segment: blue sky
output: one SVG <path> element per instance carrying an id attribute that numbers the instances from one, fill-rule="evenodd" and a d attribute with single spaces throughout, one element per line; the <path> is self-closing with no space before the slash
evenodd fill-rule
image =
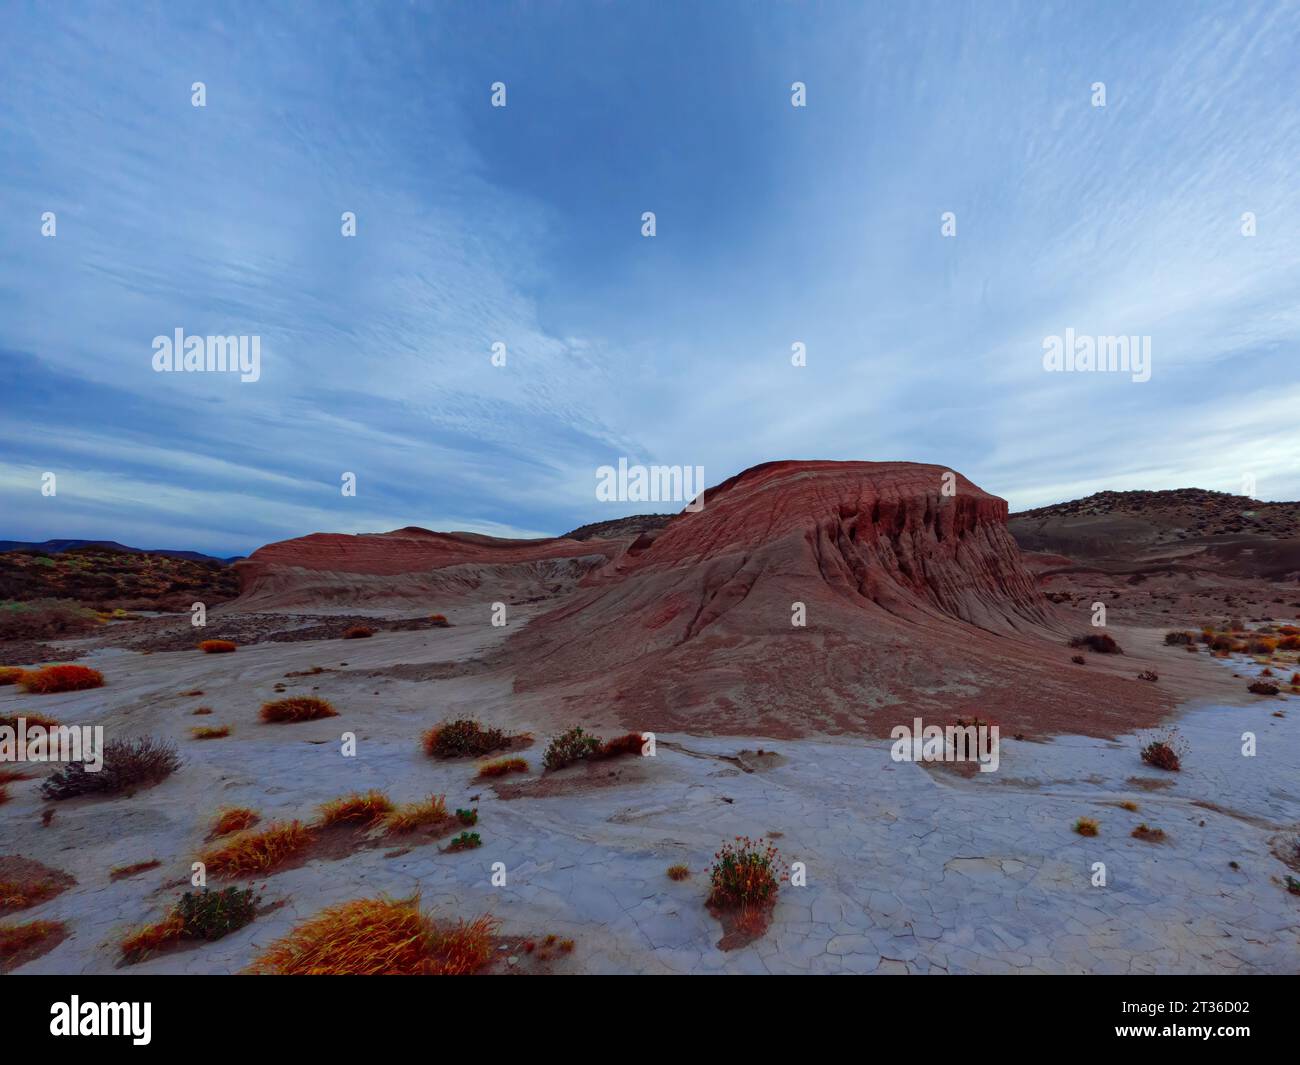
<path id="1" fill-rule="evenodd" d="M 709 484 L 756 463 L 781 458 L 912 460 L 951 466 L 1020 509 L 1101 490 L 1195 486 L 1237 492 L 1249 473 L 1261 499 L 1300 498 L 1300 103 L 1296 75 L 1300 9 L 1294 4 L 628 3 L 8 4 L 0 48 L 0 359 L 9 387 L 0 426 L 0 538 L 88 537 L 233 554 L 308 531 L 378 531 L 409 525 L 540 536 L 650 507 L 597 502 L 595 468 L 618 461 L 704 466 Z M 262 379 L 152 372 L 152 339 L 180 327 L 190 333 L 261 336 Z M 1152 377 L 1043 372 L 1042 340 L 1065 332 L 1151 336 Z M 807 83 L 807 108 L 790 106 L 791 82 Z M 358 236 L 340 236 L 341 212 L 356 211 Z M 657 236 L 641 237 L 641 212 L 656 212 Z M 956 212 L 957 237 L 940 236 L 942 212 Z M 808 366 L 789 365 L 793 342 L 807 344 Z M 191 107 L 192 82 L 206 83 L 207 107 Z M 507 107 L 489 106 L 495 81 L 507 84 Z M 41 496 L 43 472 L 58 474 L 58 495 Z M 41 236 L 43 212 L 57 214 L 57 237 Z M 507 344 L 507 366 L 490 364 L 493 342 Z M 357 474 L 357 496 L 340 494 L 343 472 Z M 1106 83 L 1107 107 L 1091 106 L 1095 81 Z M 1240 233 L 1246 211 L 1257 216 L 1256 236 Z"/>

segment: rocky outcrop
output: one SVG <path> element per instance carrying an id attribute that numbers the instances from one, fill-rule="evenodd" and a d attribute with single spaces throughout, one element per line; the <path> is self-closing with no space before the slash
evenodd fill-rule
<path id="1" fill-rule="evenodd" d="M 653 537 L 646 535 L 584 579 L 576 594 L 517 634 L 508 647 L 520 663 L 515 685 L 521 691 L 560 683 L 600 692 L 629 726 L 778 735 L 794 732 L 878 730 L 897 716 L 891 708 L 972 716 L 1012 718 L 1029 690 L 1036 705 L 1061 715 L 1093 713 L 1113 677 L 1083 680 L 1062 670 L 1064 622 L 1035 586 L 1006 527 L 1007 503 L 943 467 L 908 463 L 778 462 L 754 467 L 706 492 L 702 511 L 678 515 Z"/>
<path id="2" fill-rule="evenodd" d="M 239 609 L 255 609 L 364 605 L 435 604 L 450 598 L 490 598 L 510 602 L 569 590 L 587 573 L 611 560 L 623 547 L 618 541 L 594 541 L 590 544 L 564 539 L 511 540 L 459 532 L 441 533 L 410 526 L 389 533 L 352 535 L 319 533 L 267 545 L 234 566 L 240 581 Z"/>

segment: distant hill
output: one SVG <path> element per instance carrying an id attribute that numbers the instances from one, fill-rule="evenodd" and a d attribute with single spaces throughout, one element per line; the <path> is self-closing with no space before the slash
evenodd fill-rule
<path id="1" fill-rule="evenodd" d="M 87 542 L 77 546 L 75 541 L 50 541 L 46 545 L 34 544 L 0 551 L 0 600 L 26 603 L 41 600 L 71 600 L 100 609 L 183 611 L 197 600 L 212 605 L 236 597 L 239 581 L 234 568 L 222 560 L 190 552 L 146 552 L 111 544 Z M 52 550 L 48 545 L 62 545 Z"/>
<path id="2" fill-rule="evenodd" d="M 1292 581 L 1300 577 L 1300 502 L 1268 502 L 1220 492 L 1188 488 L 1159 491 L 1100 492 L 1091 496 L 1009 515 L 1008 528 L 1023 551 L 1062 555 L 1080 562 L 1104 564 L 1117 571 L 1147 571 L 1154 566 L 1175 563 L 1184 569 L 1220 569 L 1243 576 Z"/>
<path id="3" fill-rule="evenodd" d="M 47 554 L 57 554 L 67 551 L 88 548 L 97 548 L 134 554 L 149 554 L 195 561 L 214 561 L 223 565 L 231 564 L 245 556 L 234 556 L 223 558 L 192 551 L 161 549 L 142 549 L 121 544 L 114 541 L 97 541 L 70 539 L 52 539 L 42 542 L 31 542 L 0 540 L 0 553 L 15 551 L 36 552 Z"/>
<path id="4" fill-rule="evenodd" d="M 644 532 L 662 529 L 676 514 L 645 514 L 633 515 L 585 525 L 564 534 L 562 538 L 584 541 L 592 538 L 611 539 L 633 538 Z"/>

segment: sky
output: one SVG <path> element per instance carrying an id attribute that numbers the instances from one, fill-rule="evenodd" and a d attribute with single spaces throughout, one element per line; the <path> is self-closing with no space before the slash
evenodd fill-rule
<path id="1" fill-rule="evenodd" d="M 374 532 L 409 526 L 538 537 L 661 505 L 597 499 L 597 468 L 618 463 L 701 466 L 710 485 L 758 463 L 779 459 L 901 460 L 945 465 L 1022 509 L 1108 490 L 1199 487 L 1272 499 L 1300 499 L 1300 6 L 1294 3 L 1096 3 L 452 2 L 86 4 L 7 3 L 0 62 L 0 368 L 9 384 L 0 415 L 0 539 L 86 538 L 231 555 L 311 531 Z M 155 372 L 153 339 L 184 334 L 260 337 L 261 375 Z M 1150 375 L 1044 369 L 1044 339 L 1066 335 L 1150 337 Z"/>

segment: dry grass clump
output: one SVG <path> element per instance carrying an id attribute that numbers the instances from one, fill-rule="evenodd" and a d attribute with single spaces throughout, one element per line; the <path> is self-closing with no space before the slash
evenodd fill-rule
<path id="1" fill-rule="evenodd" d="M 1162 829 L 1149 827 L 1146 823 L 1140 823 L 1131 833 L 1132 837 L 1145 841 L 1155 843 L 1162 842 L 1165 838 L 1165 833 Z"/>
<path id="2" fill-rule="evenodd" d="M 679 863 L 671 866 L 667 869 L 667 876 L 674 881 L 680 881 L 690 877 L 690 869 L 684 864 Z"/>
<path id="3" fill-rule="evenodd" d="M 1124 801 L 1119 804 L 1122 809 L 1131 812 L 1137 812 L 1139 808 L 1137 804 L 1131 801 Z"/>
<path id="4" fill-rule="evenodd" d="M 12 685 L 18 681 L 26 671 L 20 667 L 0 667 L 0 686 Z"/>
<path id="5" fill-rule="evenodd" d="M 162 865 L 161 861 L 156 858 L 127 865 L 115 867 L 110 870 L 110 880 L 114 881 L 129 878 Z"/>
<path id="6" fill-rule="evenodd" d="M 431 614 L 429 620 L 435 627 L 450 627 L 451 624 L 445 616 L 441 614 Z"/>
<path id="7" fill-rule="evenodd" d="M 260 719 L 266 723 L 291 723 L 338 716 L 338 713 L 328 701 L 313 697 L 293 697 L 264 703 L 260 710 Z"/>
<path id="8" fill-rule="evenodd" d="M 443 795 L 432 795 L 423 802 L 402 805 L 388 813 L 383 819 L 385 831 L 390 834 L 403 834 L 412 832 L 422 827 L 447 821 L 449 817 Z"/>
<path id="9" fill-rule="evenodd" d="M 230 726 L 226 725 L 220 726 L 202 726 L 191 728 L 191 734 L 195 740 L 200 740 L 223 738 L 228 737 L 231 732 Z"/>
<path id="10" fill-rule="evenodd" d="M 260 816 L 257 812 L 249 808 L 237 807 L 228 807 L 218 811 L 209 833 L 209 838 L 216 838 L 247 830 L 259 822 Z"/>
<path id="11" fill-rule="evenodd" d="M 344 632 L 342 639 L 351 639 L 368 638 L 374 636 L 374 630 L 367 626 L 358 625 L 351 627 Z"/>
<path id="12" fill-rule="evenodd" d="M 211 707 L 201 706 L 192 711 L 192 716 L 203 716 L 210 715 L 214 712 Z"/>
<path id="13" fill-rule="evenodd" d="M 633 732 L 602 743 L 595 757 L 600 758 L 609 758 L 629 754 L 641 755 L 643 747 L 643 741 L 640 733 Z"/>
<path id="14" fill-rule="evenodd" d="M 16 679 L 18 686 L 28 693 L 41 694 L 84 690 L 102 687 L 104 682 L 103 675 L 98 671 L 89 667 L 72 664 L 46 666 L 37 670 L 23 671 L 21 676 Z"/>
<path id="15" fill-rule="evenodd" d="M 365 793 L 356 793 L 325 803 L 320 807 L 322 824 L 328 826 L 340 824 L 372 824 L 382 819 L 394 809 L 394 805 L 382 792 L 372 790 Z"/>
<path id="16" fill-rule="evenodd" d="M 0 926 L 0 961 L 12 959 L 63 931 L 65 927 L 62 922 L 39 920 L 18 925 Z"/>
<path id="17" fill-rule="evenodd" d="M 198 649 L 207 654 L 232 653 L 237 650 L 237 646 L 233 641 L 217 639 L 203 640 L 197 645 Z"/>
<path id="18" fill-rule="evenodd" d="M 16 910 L 24 909 L 46 900 L 59 893 L 60 887 L 56 882 L 47 878 L 25 881 L 10 881 L 0 880 L 0 908 Z"/>
<path id="19" fill-rule="evenodd" d="M 422 742 L 425 752 L 433 757 L 448 758 L 485 755 L 510 746 L 514 738 L 501 730 L 484 726 L 475 720 L 462 718 L 441 723 L 430 728 L 422 735 Z"/>
<path id="20" fill-rule="evenodd" d="M 290 823 L 274 823 L 260 832 L 247 832 L 201 854 L 199 860 L 203 862 L 209 874 L 228 878 L 245 877 L 264 874 L 300 852 L 314 841 L 315 835 L 296 820 Z"/>
<path id="21" fill-rule="evenodd" d="M 526 760 L 518 757 L 500 759 L 482 764 L 478 768 L 477 776 L 486 778 L 502 776 L 512 772 L 526 773 L 529 767 Z"/>
<path id="22" fill-rule="evenodd" d="M 1123 654 L 1122 650 L 1115 640 L 1108 634 L 1098 634 L 1094 633 L 1076 637 L 1070 640 L 1069 646 L 1078 649 L 1087 649 L 1096 653 L 1109 654 Z"/>
<path id="23" fill-rule="evenodd" d="M 1280 689 L 1276 684 L 1265 681 L 1257 681 L 1252 683 L 1248 687 L 1248 691 L 1253 694 L 1271 696 L 1279 694 Z"/>
<path id="24" fill-rule="evenodd" d="M 39 713 L 24 711 L 18 714 L 8 716 L 0 715 L 0 726 L 7 727 L 17 730 L 19 719 L 24 720 L 28 728 L 39 726 L 48 730 L 59 727 L 59 721 Z"/>
<path id="25" fill-rule="evenodd" d="M 1091 818 L 1081 817 L 1075 822 L 1074 831 L 1082 836 L 1091 837 L 1097 836 L 1099 831 L 1099 825 L 1097 821 Z"/>
<path id="26" fill-rule="evenodd" d="M 113 794 L 159 783 L 181 766 L 181 759 L 171 742 L 146 737 L 129 740 L 110 740 L 103 745 L 103 764 L 98 772 L 88 772 L 84 762 L 69 762 L 44 780 L 41 790 L 46 799 L 61 800 L 88 794 Z"/>
<path id="27" fill-rule="evenodd" d="M 328 908 L 271 946 L 251 967 L 254 973 L 286 975 L 465 975 L 479 970 L 490 960 L 497 923 L 489 914 L 444 930 L 419 911 L 419 897 L 406 900 L 372 899 L 357 900 Z"/>

